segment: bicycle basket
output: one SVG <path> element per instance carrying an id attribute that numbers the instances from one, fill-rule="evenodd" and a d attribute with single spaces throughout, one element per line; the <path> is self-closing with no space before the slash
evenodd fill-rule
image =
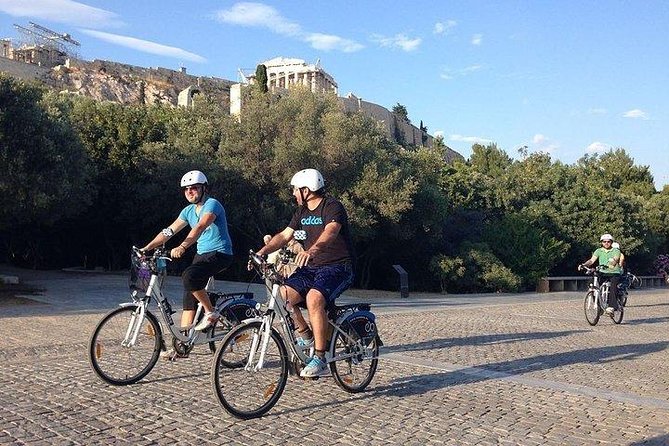
<path id="1" fill-rule="evenodd" d="M 151 276 L 151 269 L 148 260 L 144 259 L 140 259 L 132 255 L 131 262 L 129 284 L 129 288 L 134 291 L 135 290 L 145 292 L 148 288 Z"/>

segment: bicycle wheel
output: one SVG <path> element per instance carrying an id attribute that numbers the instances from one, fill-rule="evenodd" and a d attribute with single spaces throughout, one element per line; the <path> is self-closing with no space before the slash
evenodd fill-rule
<path id="1" fill-rule="evenodd" d="M 624 315 L 624 308 L 621 304 L 620 306 L 620 300 L 618 310 L 614 311 L 614 312 L 611 316 L 611 318 L 615 324 L 619 324 L 622 322 Z"/>
<path id="2" fill-rule="evenodd" d="M 254 322 L 236 327 L 228 334 L 216 352 L 211 371 L 211 380 L 214 392 L 220 404 L 232 415 L 241 419 L 248 419 L 260 417 L 274 406 L 280 397 L 286 385 L 288 374 L 288 361 L 286 347 L 278 332 L 273 328 L 268 342 L 262 369 L 256 370 L 260 353 L 259 348 L 263 341 L 260 330 L 261 322 Z M 254 341 L 257 346 L 252 352 Z"/>
<path id="3" fill-rule="evenodd" d="M 595 295 L 593 291 L 588 291 L 585 297 L 584 302 L 584 310 L 586 319 L 588 323 L 592 326 L 597 324 L 601 315 L 601 310 L 597 301 L 597 297 Z"/>
<path id="4" fill-rule="evenodd" d="M 628 296 L 628 292 L 626 291 L 619 291 L 619 303 L 622 307 L 626 306 Z"/>
<path id="5" fill-rule="evenodd" d="M 336 330 L 334 344 L 331 352 L 333 358 L 342 357 L 343 359 L 334 361 L 330 363 L 330 368 L 335 381 L 339 387 L 350 393 L 356 393 L 361 392 L 366 388 L 373 378 L 377 368 L 379 348 L 377 336 L 368 346 L 365 346 L 356 334 L 350 331 L 349 335 Z"/>
<path id="6" fill-rule="evenodd" d="M 221 333 L 221 332 L 225 333 L 229 331 L 234 326 L 231 322 L 224 318 L 222 318 L 211 326 L 211 335 L 213 336 L 217 333 Z M 215 354 L 217 347 L 216 342 L 212 341 L 208 343 L 211 354 Z"/>
<path id="7" fill-rule="evenodd" d="M 135 383 L 147 375 L 155 365 L 158 360 L 161 348 L 161 331 L 159 323 L 153 314 L 146 312 L 133 345 L 129 347 L 123 344 L 128 334 L 136 327 L 138 306 L 119 308 L 108 313 L 97 325 L 89 341 L 88 354 L 90 363 L 95 373 L 104 381 L 113 385 L 125 385 Z"/>

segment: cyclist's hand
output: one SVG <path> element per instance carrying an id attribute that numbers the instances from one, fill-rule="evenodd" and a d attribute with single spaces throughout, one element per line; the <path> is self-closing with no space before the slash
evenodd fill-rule
<path id="1" fill-rule="evenodd" d="M 584 269 L 585 267 L 585 265 L 581 264 L 579 264 L 577 268 L 578 271 L 580 271 Z"/>
<path id="2" fill-rule="evenodd" d="M 173 258 L 177 259 L 183 256 L 186 251 L 186 249 L 182 246 L 176 246 L 178 247 L 174 248 L 170 251 L 170 256 Z"/>
<path id="3" fill-rule="evenodd" d="M 294 263 L 299 267 L 305 266 L 309 261 L 311 257 L 310 253 L 308 251 L 305 251 L 298 253 L 295 258 Z"/>

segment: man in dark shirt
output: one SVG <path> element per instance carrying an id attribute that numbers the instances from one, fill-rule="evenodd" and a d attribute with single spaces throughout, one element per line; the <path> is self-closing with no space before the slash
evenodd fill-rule
<path id="1" fill-rule="evenodd" d="M 298 331 L 302 337 L 302 345 L 307 348 L 313 343 L 315 350 L 315 355 L 300 373 L 301 377 L 314 377 L 327 374 L 327 366 L 325 356 L 327 337 L 327 321 L 326 306 L 350 286 L 353 280 L 352 256 L 352 248 L 347 214 L 341 202 L 324 194 L 324 181 L 322 175 L 316 169 L 305 169 L 296 173 L 291 180 L 291 189 L 298 206 L 288 226 L 274 237 L 257 252 L 261 255 L 273 252 L 293 239 L 297 231 L 301 231 L 305 250 L 297 255 L 295 261 L 299 268 L 286 281 L 280 292 L 288 304 L 297 310 L 292 313 Z M 297 307 L 302 302 L 306 302 L 311 329 Z"/>

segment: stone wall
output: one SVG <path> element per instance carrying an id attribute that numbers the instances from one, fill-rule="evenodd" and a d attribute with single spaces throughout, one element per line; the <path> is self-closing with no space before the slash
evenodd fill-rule
<path id="1" fill-rule="evenodd" d="M 219 100 L 225 108 L 229 107 L 230 86 L 235 82 L 219 78 L 194 76 L 181 71 L 177 71 L 164 68 L 147 68 L 101 60 L 87 61 L 70 58 L 65 65 L 59 65 L 51 69 L 0 57 L 0 71 L 6 72 L 12 76 L 26 80 L 38 80 L 55 89 L 94 98 L 101 101 L 106 100 L 126 104 L 134 104 L 138 103 L 149 104 L 161 103 L 177 106 L 179 93 L 186 89 L 195 88 L 201 92 Z"/>
<path id="2" fill-rule="evenodd" d="M 2 57 L 0 57 L 0 72 L 5 73 L 13 77 L 28 81 L 37 80 L 45 80 L 48 76 L 50 70 L 49 68 L 41 67 L 37 65 L 16 61 Z"/>

